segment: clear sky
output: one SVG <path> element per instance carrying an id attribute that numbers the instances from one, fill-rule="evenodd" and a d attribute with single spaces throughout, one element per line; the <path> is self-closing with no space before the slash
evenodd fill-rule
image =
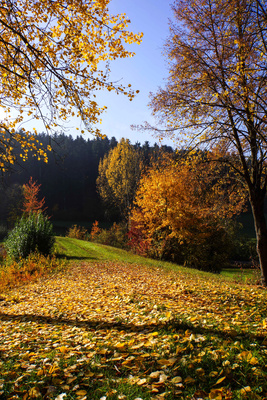
<path id="1" fill-rule="evenodd" d="M 155 122 L 151 115 L 151 111 L 148 107 L 150 92 L 155 92 L 159 86 L 164 85 L 164 79 L 168 74 L 167 64 L 162 53 L 164 43 L 168 37 L 169 31 L 168 21 L 172 16 L 172 12 L 170 4 L 168 0 L 111 0 L 109 8 L 112 14 L 125 13 L 131 21 L 130 30 L 136 33 L 142 31 L 144 35 L 142 45 L 132 45 L 128 48 L 132 50 L 137 54 L 132 58 L 117 60 L 111 63 L 111 76 L 112 80 L 120 80 L 127 86 L 130 82 L 134 90 L 140 90 L 140 92 L 131 103 L 126 96 L 109 92 L 101 94 L 98 100 L 101 105 L 105 105 L 109 108 L 102 116 L 103 123 L 100 127 L 103 133 L 109 137 L 115 136 L 118 140 L 123 137 L 129 138 L 133 144 L 137 141 L 142 143 L 147 140 L 152 144 L 157 140 L 150 134 L 131 130 L 130 124 L 142 124 L 144 121 Z M 163 144 L 173 145 L 172 141 L 163 140 Z"/>

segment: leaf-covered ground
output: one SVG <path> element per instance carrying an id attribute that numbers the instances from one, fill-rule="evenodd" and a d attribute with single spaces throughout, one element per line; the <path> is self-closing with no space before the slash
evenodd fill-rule
<path id="1" fill-rule="evenodd" d="M 62 400 L 74 399 L 128 400 L 142 399 L 267 399 L 267 291 L 256 287 L 235 285 L 214 277 L 208 279 L 203 276 L 169 271 L 163 269 L 112 262 L 74 264 L 65 271 L 18 288 L 2 295 L 0 303 L 0 399 L 52 399 Z"/>

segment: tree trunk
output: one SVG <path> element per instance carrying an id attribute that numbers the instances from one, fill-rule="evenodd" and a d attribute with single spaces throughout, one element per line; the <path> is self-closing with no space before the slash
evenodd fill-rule
<path id="1" fill-rule="evenodd" d="M 257 252 L 258 254 L 261 273 L 261 282 L 263 286 L 267 286 L 267 229 L 266 222 L 264 214 L 264 195 L 258 196 L 254 196 L 250 196 L 250 201 L 252 209 L 254 220 L 254 224 L 256 233 L 257 247 Z"/>

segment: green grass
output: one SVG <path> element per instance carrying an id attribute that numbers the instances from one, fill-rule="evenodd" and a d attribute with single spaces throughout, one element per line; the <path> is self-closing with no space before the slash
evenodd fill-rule
<path id="1" fill-rule="evenodd" d="M 213 274 L 183 267 L 174 263 L 158 260 L 156 260 L 140 256 L 124 250 L 113 247 L 92 242 L 64 237 L 56 237 L 56 251 L 57 255 L 71 261 L 92 261 L 96 262 L 107 261 L 113 261 L 148 266 L 158 268 L 163 268 L 168 270 L 181 271 L 188 273 L 209 276 L 213 276 Z"/>
<path id="2" fill-rule="evenodd" d="M 169 270 L 180 271 L 189 274 L 204 276 L 208 278 L 214 277 L 214 274 L 194 269 L 185 268 L 177 264 L 160 260 L 156 260 L 136 255 L 130 252 L 112 247 L 91 242 L 63 237 L 56 237 L 56 251 L 59 257 L 64 257 L 68 260 L 73 261 L 96 261 L 94 262 L 103 261 L 118 261 L 127 263 L 140 264 L 151 267 L 162 268 Z M 252 283 L 257 281 L 259 278 L 259 271 L 252 269 L 230 268 L 226 268 L 221 271 L 220 275 L 217 275 L 218 279 L 232 280 L 236 282 Z"/>
<path id="3" fill-rule="evenodd" d="M 56 237 L 56 250 L 57 254 L 61 257 L 66 257 L 67 259 L 79 261 L 80 260 L 102 261 L 105 260 L 118 261 L 130 263 L 158 266 L 164 265 L 167 266 L 173 265 L 170 263 L 154 260 L 139 256 L 121 249 L 92 242 L 79 240 L 77 239 L 62 237 Z"/>

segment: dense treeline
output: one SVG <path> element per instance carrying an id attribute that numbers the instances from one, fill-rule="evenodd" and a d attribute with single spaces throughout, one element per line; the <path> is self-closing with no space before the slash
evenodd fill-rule
<path id="1" fill-rule="evenodd" d="M 118 142 L 114 137 L 101 139 L 100 138 L 86 139 L 81 136 L 74 138 L 60 133 L 51 137 L 40 133 L 37 137 L 40 143 L 46 146 L 50 144 L 53 150 L 48 153 L 48 164 L 41 161 L 36 157 L 30 155 L 26 161 L 18 161 L 13 170 L 4 174 L 1 184 L 0 199 L 0 217 L 2 222 L 14 219 L 21 206 L 21 195 L 22 185 L 29 183 L 30 176 L 41 185 L 40 192 L 40 197 L 45 197 L 45 204 L 47 208 L 47 213 L 55 220 L 82 221 L 106 221 L 118 217 L 115 209 L 112 214 L 112 209 L 106 210 L 101 201 L 96 188 L 99 162 L 111 149 L 115 148 Z M 151 146 L 146 141 L 144 145 L 137 143 L 133 147 L 140 149 L 145 165 L 152 155 L 160 152 L 157 144 Z M 172 153 L 173 149 L 168 146 L 163 146 L 163 151 Z"/>

